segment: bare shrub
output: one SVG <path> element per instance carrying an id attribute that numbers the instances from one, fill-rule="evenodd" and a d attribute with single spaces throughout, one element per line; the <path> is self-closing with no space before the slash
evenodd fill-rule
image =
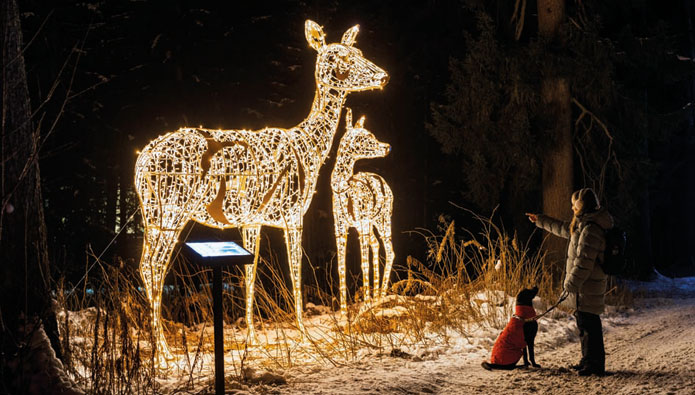
<path id="1" fill-rule="evenodd" d="M 473 324 L 503 327 L 512 313 L 513 305 L 511 297 L 523 288 L 539 286 L 541 298 L 548 301 L 557 299 L 559 293 L 553 282 L 551 272 L 544 267 L 542 256 L 530 250 L 527 244 L 520 242 L 515 234 L 511 236 L 502 228 L 494 224 L 492 220 L 472 214 L 479 221 L 481 230 L 477 235 L 463 228 L 457 231 L 463 235 L 458 237 L 455 222 L 440 216 L 440 235 L 424 230 L 417 231 L 427 241 L 427 264 L 411 256 L 407 257 L 406 266 L 396 272 L 406 272 L 408 277 L 395 282 L 390 289 L 391 293 L 402 296 L 378 307 L 392 309 L 397 306 L 402 307 L 403 315 L 389 320 L 371 317 L 357 327 L 364 331 L 381 332 L 394 328 L 402 332 L 410 333 L 416 340 L 421 339 L 428 333 L 436 333 L 446 339 L 449 329 L 468 337 Z"/>

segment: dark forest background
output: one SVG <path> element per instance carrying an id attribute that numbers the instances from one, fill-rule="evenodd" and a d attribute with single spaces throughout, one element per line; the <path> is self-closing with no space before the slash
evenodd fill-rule
<path id="1" fill-rule="evenodd" d="M 356 46 L 391 75 L 390 82 L 382 92 L 351 93 L 346 104 L 357 115 L 367 115 L 366 126 L 381 140 L 392 144 L 392 153 L 384 159 L 358 162 L 357 169 L 378 172 L 389 182 L 396 197 L 393 226 L 397 266 L 410 254 L 424 261 L 426 253 L 423 237 L 413 230 L 424 228 L 436 231 L 442 219 L 455 219 L 457 226 L 474 230 L 478 225 L 461 206 L 493 219 L 537 247 L 542 239 L 522 213 L 543 211 L 542 166 L 554 143 L 552 119 L 540 93 L 541 82 L 552 75 L 569 81 L 573 160 L 573 189 L 592 186 L 629 234 L 634 276 L 647 276 L 653 267 L 668 275 L 695 275 L 695 131 L 693 127 L 693 62 L 695 43 L 692 28 L 693 1 L 567 1 L 566 16 L 555 39 L 539 38 L 536 1 L 337 1 L 217 2 L 179 1 L 23 1 L 19 2 L 27 77 L 35 123 L 41 131 L 40 169 L 52 276 L 75 283 L 97 255 L 107 263 L 137 266 L 141 247 L 142 227 L 133 182 L 135 154 L 153 138 L 183 126 L 259 129 L 266 125 L 288 127 L 299 123 L 308 113 L 314 93 L 314 53 L 305 42 L 303 27 L 306 18 L 323 25 L 329 42 L 338 41 L 345 30 L 356 23 L 361 27 Z M 304 233 L 305 267 L 309 262 L 320 273 L 336 269 L 329 178 L 338 141 L 345 128 L 341 121 L 331 156 L 321 172 L 317 194 L 306 216 Z M 264 230 L 280 262 L 286 262 L 280 231 Z M 357 242 L 352 237 L 348 257 L 351 272 L 359 273 Z M 216 236 L 238 238 L 236 232 Z M 192 232 L 207 232 L 193 225 Z"/>

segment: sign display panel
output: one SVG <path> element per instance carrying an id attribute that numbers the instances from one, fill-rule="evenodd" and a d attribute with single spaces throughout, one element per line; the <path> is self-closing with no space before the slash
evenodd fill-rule
<path id="1" fill-rule="evenodd" d="M 232 241 L 224 241 L 222 242 L 186 242 L 185 244 L 202 257 L 204 258 L 221 257 L 246 256 L 251 256 L 252 254 L 236 243 Z"/>

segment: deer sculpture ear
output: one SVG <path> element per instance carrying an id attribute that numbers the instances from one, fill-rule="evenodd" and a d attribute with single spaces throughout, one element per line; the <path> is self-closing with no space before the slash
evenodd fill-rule
<path id="1" fill-rule="evenodd" d="M 356 41 L 356 36 L 359 31 L 359 25 L 355 25 L 346 31 L 343 35 L 341 41 L 341 43 L 347 46 L 353 46 L 353 45 Z"/>
<path id="2" fill-rule="evenodd" d="M 355 128 L 363 128 L 366 117 L 363 115 L 357 122 L 355 125 Z"/>
<path id="3" fill-rule="evenodd" d="M 349 108 L 347 108 L 346 113 L 346 128 L 350 129 L 353 128 L 352 121 L 352 110 Z"/>
<path id="4" fill-rule="evenodd" d="M 310 20 L 306 20 L 305 25 L 305 36 L 307 41 L 311 47 L 318 51 L 325 45 L 325 35 L 323 31 L 322 27 L 315 22 Z"/>

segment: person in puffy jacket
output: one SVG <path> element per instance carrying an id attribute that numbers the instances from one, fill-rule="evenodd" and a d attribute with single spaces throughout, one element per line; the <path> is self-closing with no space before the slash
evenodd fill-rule
<path id="1" fill-rule="evenodd" d="M 613 226 L 613 219 L 607 210 L 601 206 L 595 192 L 590 188 L 583 188 L 573 193 L 571 197 L 573 216 L 571 222 L 564 222 L 546 215 L 527 213 L 529 220 L 541 228 L 558 236 L 569 240 L 563 287 L 569 296 L 564 303 L 575 310 L 575 316 L 580 335 L 582 357 L 579 364 L 571 366 L 582 376 L 595 375 L 601 376 L 605 374 L 605 355 L 600 314 L 605 310 L 604 298 L 606 290 L 607 276 L 600 266 L 605 248 L 605 232 Z"/>

